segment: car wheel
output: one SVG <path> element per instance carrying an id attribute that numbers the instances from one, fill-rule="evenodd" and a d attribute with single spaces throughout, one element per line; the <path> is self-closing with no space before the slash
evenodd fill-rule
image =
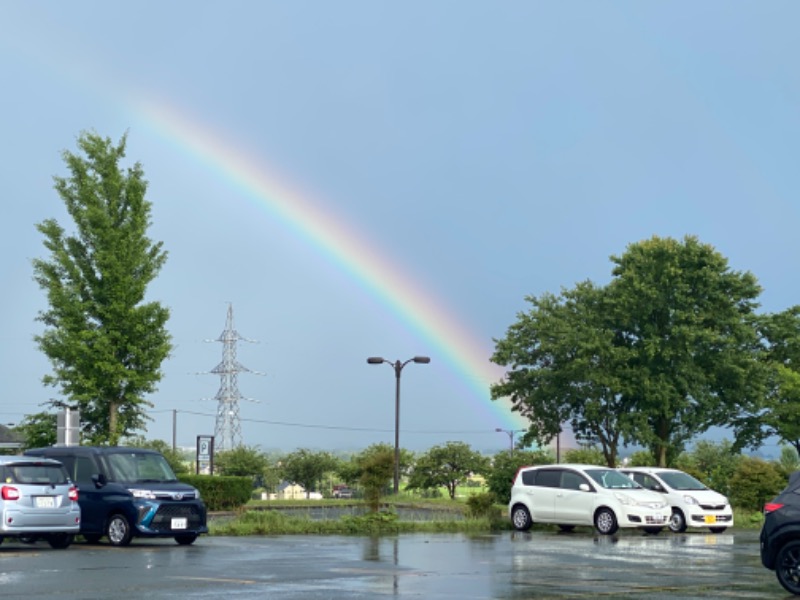
<path id="1" fill-rule="evenodd" d="M 132 532 L 131 527 L 127 519 L 122 514 L 115 514 L 110 517 L 106 529 L 106 534 L 111 545 L 116 546 L 126 546 L 130 543 L 132 536 Z"/>
<path id="2" fill-rule="evenodd" d="M 795 595 L 800 595 L 800 541 L 794 540 L 783 545 L 779 551 L 776 558 L 776 575 L 780 584 L 789 592 Z"/>
<path id="3" fill-rule="evenodd" d="M 532 525 L 532 520 L 529 512 L 525 506 L 518 505 L 513 508 L 511 517 L 512 523 L 515 529 L 521 531 L 527 531 Z"/>
<path id="4" fill-rule="evenodd" d="M 47 540 L 50 546 L 55 549 L 65 549 L 71 545 L 74 539 L 74 535 L 70 534 L 62 533 L 58 533 L 56 534 L 52 534 L 47 537 Z"/>
<path id="5" fill-rule="evenodd" d="M 102 536 L 98 534 L 82 534 L 86 542 L 90 544 L 97 544 L 100 540 Z"/>
<path id="6" fill-rule="evenodd" d="M 575 526 L 571 525 L 567 525 L 559 524 L 558 526 L 561 531 L 566 532 L 571 532 L 573 531 Z"/>
<path id="7" fill-rule="evenodd" d="M 645 533 L 646 533 L 650 535 L 656 535 L 660 533 L 663 529 L 663 527 L 648 527 L 644 528 Z"/>
<path id="8" fill-rule="evenodd" d="M 193 543 L 197 538 L 199 534 L 185 534 L 183 535 L 175 536 L 175 540 L 178 544 L 183 545 L 189 545 Z"/>
<path id="9" fill-rule="evenodd" d="M 601 508 L 595 515 L 595 526 L 598 532 L 603 535 L 613 535 L 618 529 L 618 525 L 614 512 L 607 508 Z"/>
<path id="10" fill-rule="evenodd" d="M 672 532 L 677 533 L 682 533 L 686 531 L 687 527 L 686 520 L 684 514 L 678 509 L 674 509 L 671 516 L 669 523 L 669 528 Z"/>

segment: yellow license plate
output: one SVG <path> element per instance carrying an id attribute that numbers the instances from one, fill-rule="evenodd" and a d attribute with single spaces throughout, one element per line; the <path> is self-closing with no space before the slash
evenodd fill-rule
<path id="1" fill-rule="evenodd" d="M 706 515 L 704 518 L 704 522 L 707 524 L 715 524 L 716 522 L 716 516 L 712 515 Z"/>

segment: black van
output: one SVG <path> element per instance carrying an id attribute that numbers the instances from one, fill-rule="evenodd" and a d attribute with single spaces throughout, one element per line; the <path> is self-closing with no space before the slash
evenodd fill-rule
<path id="1" fill-rule="evenodd" d="M 24 454 L 55 459 L 63 464 L 79 491 L 79 503 L 82 515 L 80 533 L 89 543 L 96 543 L 105 535 L 113 546 L 127 546 L 133 537 L 172 537 L 181 545 L 192 544 L 200 534 L 208 532 L 206 508 L 195 488 L 178 480 L 163 455 L 154 450 L 124 447 L 54 446 L 27 450 Z"/>

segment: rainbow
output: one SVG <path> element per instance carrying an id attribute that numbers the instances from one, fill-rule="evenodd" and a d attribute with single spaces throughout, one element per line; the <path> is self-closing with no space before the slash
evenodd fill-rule
<path id="1" fill-rule="evenodd" d="M 436 363 L 444 363 L 464 387 L 475 409 L 485 413 L 487 428 L 498 424 L 513 429 L 526 428 L 526 421 L 511 411 L 509 402 L 491 402 L 488 389 L 489 383 L 500 379 L 504 370 L 489 362 L 490 346 L 479 340 L 435 298 L 418 286 L 413 278 L 385 257 L 358 232 L 308 199 L 306 194 L 273 173 L 251 153 L 244 152 L 242 144 L 232 142 L 213 130 L 201 119 L 193 119 L 152 93 L 138 94 L 122 81 L 116 79 L 114 71 L 98 64 L 97 56 L 73 37 L 66 39 L 61 25 L 53 21 L 47 13 L 37 12 L 34 16 L 38 33 L 49 41 L 42 43 L 33 36 L 30 28 L 18 27 L 0 41 L 18 57 L 29 62 L 32 69 L 45 72 L 57 80 L 68 81 L 82 89 L 127 109 L 145 126 L 187 155 L 207 166 L 224 183 L 234 187 L 301 239 L 306 241 L 389 309 L 395 312 L 427 345 Z M 48 51 L 54 44 L 60 49 L 58 55 Z"/>
<path id="2" fill-rule="evenodd" d="M 305 194 L 270 171 L 267 167 L 221 135 L 187 117 L 185 112 L 177 110 L 161 99 L 146 98 L 135 101 L 135 112 L 155 133 L 205 165 L 225 182 L 233 186 L 288 229 L 314 247 L 388 308 L 396 313 L 436 352 L 432 354 L 437 363 L 443 361 L 456 375 L 477 403 L 478 409 L 486 413 L 487 427 L 499 424 L 515 429 L 525 428 L 525 421 L 516 413 L 511 413 L 509 402 L 490 400 L 488 383 L 501 379 L 504 370 L 488 361 L 490 350 L 451 316 L 452 312 L 418 286 L 413 278 L 378 252 L 373 245 L 368 245 L 358 231 L 309 200 Z"/>

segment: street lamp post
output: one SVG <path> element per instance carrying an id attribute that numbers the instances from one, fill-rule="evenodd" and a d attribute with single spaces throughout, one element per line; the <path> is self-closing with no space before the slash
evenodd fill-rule
<path id="1" fill-rule="evenodd" d="M 422 364 L 426 364 L 430 362 L 430 358 L 426 356 L 416 356 L 403 362 L 399 360 L 394 362 L 387 360 L 382 357 L 369 357 L 367 360 L 368 364 L 379 364 L 386 363 L 394 368 L 396 380 L 395 403 L 395 431 L 394 454 L 394 469 L 393 492 L 396 496 L 399 492 L 399 469 L 400 457 L 399 434 L 400 406 L 400 381 L 402 369 L 408 364 L 412 362 Z"/>
<path id="2" fill-rule="evenodd" d="M 514 437 L 515 433 L 520 433 L 526 430 L 507 430 L 500 428 L 496 428 L 495 431 L 500 432 L 506 433 L 509 437 L 510 451 L 510 455 L 514 456 L 513 455 L 514 449 Z"/>

